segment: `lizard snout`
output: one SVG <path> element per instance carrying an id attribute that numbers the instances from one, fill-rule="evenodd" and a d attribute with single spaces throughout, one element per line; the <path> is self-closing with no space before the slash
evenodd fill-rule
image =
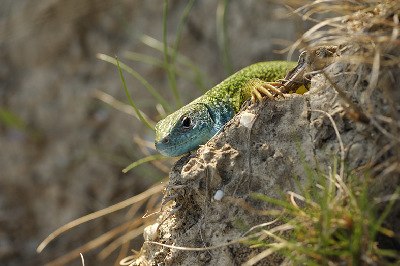
<path id="1" fill-rule="evenodd" d="M 167 136 L 165 137 L 164 138 L 160 140 L 155 142 L 156 149 L 157 148 L 161 147 L 160 146 L 168 144 L 170 142 L 170 138 Z"/>
<path id="2" fill-rule="evenodd" d="M 173 142 L 170 137 L 166 136 L 160 140 L 155 142 L 155 146 L 156 148 L 162 155 L 170 157 L 179 156 L 177 155 L 184 154 L 178 149 L 173 144 L 172 146 Z"/>

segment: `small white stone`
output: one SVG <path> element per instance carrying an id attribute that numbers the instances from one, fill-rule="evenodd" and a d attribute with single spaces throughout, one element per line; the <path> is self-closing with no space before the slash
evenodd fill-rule
<path id="1" fill-rule="evenodd" d="M 253 125 L 255 119 L 255 114 L 248 112 L 243 112 L 240 118 L 240 124 L 245 127 L 247 128 L 251 128 Z"/>
<path id="2" fill-rule="evenodd" d="M 153 224 L 148 226 L 144 229 L 143 236 L 146 241 L 153 241 L 157 240 L 158 236 L 158 232 L 157 230 L 159 226 L 159 223 L 155 223 Z"/>
<path id="3" fill-rule="evenodd" d="M 214 200 L 219 201 L 223 198 L 224 194 L 225 193 L 221 190 L 217 190 L 213 197 Z"/>

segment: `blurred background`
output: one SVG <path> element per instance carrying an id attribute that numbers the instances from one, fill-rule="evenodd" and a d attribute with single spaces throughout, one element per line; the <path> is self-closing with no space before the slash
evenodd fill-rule
<path id="1" fill-rule="evenodd" d="M 162 47 L 163 33 L 163 0 L 0 0 L 0 265 L 41 265 L 91 240 L 127 220 L 126 212 L 118 212 L 77 227 L 56 239 L 40 255 L 35 252 L 40 242 L 57 228 L 72 220 L 138 194 L 166 176 L 170 162 L 164 161 L 158 165 L 144 164 L 125 174 L 120 171 L 134 161 L 156 152 L 152 149 L 153 133 L 127 111 L 116 110 L 118 101 L 128 103 L 116 66 L 97 58 L 99 53 L 118 58 L 136 71 L 170 103 L 173 110 L 180 106 L 171 92 L 171 82 L 162 64 L 165 55 L 156 47 Z M 191 64 L 192 70 L 183 65 L 176 65 L 176 85 L 183 104 L 187 103 L 234 71 L 259 60 L 286 59 L 288 54 L 275 52 L 288 46 L 305 31 L 307 25 L 295 16 L 289 16 L 290 9 L 273 1 L 247 0 L 216 1 L 212 0 L 192 1 L 175 0 L 169 2 L 166 28 L 168 44 L 178 48 L 177 57 Z M 162 118 L 164 111 L 139 80 L 125 73 L 127 87 L 141 110 L 155 121 Z M 99 261 L 100 248 L 84 254 L 87 265 L 110 265 L 118 256 L 114 251 L 108 259 Z M 129 244 L 130 249 L 140 249 L 141 238 Z M 80 265 L 80 257 L 67 264 Z M 111 104 L 105 103 L 106 99 L 113 99 Z M 181 27 L 181 35 L 176 42 Z"/>

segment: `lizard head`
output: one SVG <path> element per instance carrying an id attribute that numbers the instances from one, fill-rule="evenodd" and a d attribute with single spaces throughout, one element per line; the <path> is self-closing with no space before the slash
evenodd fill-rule
<path id="1" fill-rule="evenodd" d="M 156 133 L 155 144 L 157 150 L 162 154 L 168 156 L 178 156 L 188 152 L 207 142 L 215 133 L 213 129 L 214 125 L 214 122 L 206 105 L 201 103 L 197 103 L 183 107 L 157 123 L 155 129 Z"/>

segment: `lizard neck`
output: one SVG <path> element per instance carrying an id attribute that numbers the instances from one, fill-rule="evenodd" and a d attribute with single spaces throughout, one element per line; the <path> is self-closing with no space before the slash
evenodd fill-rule
<path id="1" fill-rule="evenodd" d="M 207 108 L 212 120 L 214 123 L 212 129 L 212 136 L 213 136 L 219 132 L 228 121 L 232 119 L 235 114 L 235 111 L 230 103 L 228 102 L 221 101 L 210 105 L 206 105 Z"/>

